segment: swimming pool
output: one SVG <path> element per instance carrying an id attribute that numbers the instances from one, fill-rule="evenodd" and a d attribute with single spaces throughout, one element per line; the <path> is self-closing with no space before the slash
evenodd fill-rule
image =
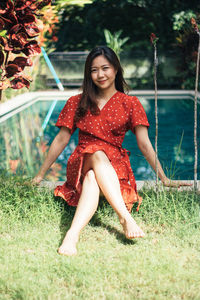
<path id="1" fill-rule="evenodd" d="M 60 112 L 66 101 L 60 99 L 57 101 L 37 99 L 27 107 L 22 106 L 17 113 L 15 108 L 11 115 L 5 114 L 0 120 L 0 169 L 7 169 L 14 173 L 21 174 L 25 176 L 34 176 L 37 172 L 47 152 L 49 146 L 59 129 L 54 126 Z M 194 151 L 193 140 L 193 102 L 190 96 L 181 96 L 179 98 L 163 96 L 159 96 L 158 107 L 159 134 L 158 139 L 158 150 L 159 158 L 166 173 L 170 178 L 176 179 L 193 180 Z M 135 136 L 132 132 L 128 132 L 125 137 L 123 147 L 131 151 L 130 159 L 136 180 L 150 180 L 156 177 L 154 173 L 146 161 L 137 147 Z M 65 180 L 66 172 L 66 164 L 69 157 L 78 142 L 78 132 L 76 131 L 72 137 L 69 144 L 52 167 L 46 177 L 49 180 Z M 149 134 L 153 147 L 155 140 L 154 102 L 152 94 L 142 96 L 138 96 L 144 107 L 150 124 Z M 53 112 L 49 121 L 44 122 L 47 112 L 53 107 Z M 198 145 L 200 140 L 200 122 L 198 122 Z M 199 157 L 198 166 L 198 179 L 200 179 L 200 159 Z M 198 119 L 200 119 L 199 107 L 198 103 Z M 42 126 L 46 128 L 42 131 Z"/>

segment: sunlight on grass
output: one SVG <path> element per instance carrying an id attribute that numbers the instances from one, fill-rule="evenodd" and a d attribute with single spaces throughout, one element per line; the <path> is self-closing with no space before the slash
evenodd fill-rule
<path id="1" fill-rule="evenodd" d="M 66 205 L 62 200 L 53 197 L 52 192 L 42 188 L 38 188 L 25 184 L 23 179 L 1 176 L 0 183 L 1 200 L 0 205 L 1 228 L 0 233 L 1 242 L 0 253 L 0 299 L 155 299 L 200 299 L 200 273 L 199 269 L 200 259 L 199 223 L 200 219 L 199 201 L 198 196 L 188 192 L 181 193 L 176 191 L 160 192 L 157 199 L 154 190 L 145 190 L 141 192 L 144 200 L 139 213 L 134 213 L 134 217 L 146 234 L 145 239 L 127 240 L 124 236 L 116 215 L 102 198 L 97 212 L 90 223 L 83 231 L 78 246 L 78 255 L 74 257 L 58 256 L 57 250 L 67 229 L 69 228 L 75 209 Z"/>

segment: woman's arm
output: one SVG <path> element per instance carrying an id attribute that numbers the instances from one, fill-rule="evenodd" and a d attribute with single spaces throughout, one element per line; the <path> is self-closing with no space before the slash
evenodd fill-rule
<path id="1" fill-rule="evenodd" d="M 149 139 L 147 127 L 145 126 L 139 125 L 135 127 L 135 132 L 138 146 L 145 158 L 154 170 L 156 173 L 156 165 L 155 152 Z M 190 185 L 190 184 L 173 181 L 167 178 L 163 170 L 159 161 L 159 159 L 157 164 L 158 166 L 158 176 L 162 182 L 165 186 L 177 187 L 183 185 Z"/>
<path id="2" fill-rule="evenodd" d="M 71 134 L 69 129 L 65 127 L 61 127 L 60 131 L 59 132 L 54 139 L 49 149 L 47 156 L 38 173 L 33 179 L 32 183 L 37 184 L 41 182 L 41 181 L 44 177 L 47 171 L 55 161 L 60 154 L 64 149 L 70 140 Z"/>

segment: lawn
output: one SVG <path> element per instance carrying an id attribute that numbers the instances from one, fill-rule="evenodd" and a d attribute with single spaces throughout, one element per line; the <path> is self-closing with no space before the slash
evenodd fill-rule
<path id="1" fill-rule="evenodd" d="M 200 217 L 200 196 L 191 192 L 161 191 L 157 196 L 153 190 L 144 190 L 139 193 L 143 196 L 143 203 L 139 213 L 133 212 L 134 217 L 146 234 L 145 239 L 125 240 L 121 227 L 115 214 L 107 203 L 102 198 L 98 210 L 89 224 L 82 233 L 78 247 L 78 255 L 74 257 L 67 257 L 58 255 L 57 250 L 67 229 L 70 225 L 75 209 L 66 205 L 62 200 L 53 197 L 52 191 L 45 188 L 39 188 L 25 184 L 23 179 L 16 177 L 7 177 L 3 174 L 0 178 L 0 217 L 1 221 L 0 236 L 0 299 L 46 299 L 50 300 L 75 299 L 188 299 L 200 299 L 200 241 L 199 237 Z"/>

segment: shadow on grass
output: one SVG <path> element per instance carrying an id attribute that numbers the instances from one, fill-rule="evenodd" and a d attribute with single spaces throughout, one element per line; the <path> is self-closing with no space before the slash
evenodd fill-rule
<path id="1" fill-rule="evenodd" d="M 111 234 L 115 236 L 117 240 L 118 240 L 125 245 L 132 244 L 132 245 L 137 243 L 136 242 L 135 240 L 131 240 L 127 239 L 123 233 L 122 233 L 116 228 L 107 223 L 102 221 L 101 219 L 102 218 L 98 216 L 98 211 L 93 217 L 90 222 L 90 225 L 93 226 L 98 226 L 104 228 Z"/>
<path id="2" fill-rule="evenodd" d="M 62 210 L 60 222 L 59 226 L 60 232 L 60 238 L 58 247 L 60 246 L 66 234 L 66 233 L 70 227 L 75 213 L 76 207 L 69 206 L 62 198 L 53 196 L 55 197 L 54 198 L 55 202 L 62 206 Z"/>
<path id="3" fill-rule="evenodd" d="M 107 230 L 108 232 L 116 237 L 116 239 L 125 245 L 134 244 L 136 244 L 136 241 L 127 239 L 123 233 L 122 233 L 116 228 L 112 226 L 108 223 L 101 220 L 104 216 L 108 217 L 108 216 L 112 218 L 114 216 L 114 212 L 113 210 L 104 198 L 103 197 L 100 201 L 98 208 L 96 212 L 92 218 L 89 223 L 92 227 L 93 226 L 101 227 Z M 60 230 L 61 238 L 60 236 L 59 247 L 62 242 L 66 234 L 66 233 L 70 227 L 75 213 L 76 207 L 69 206 L 66 202 L 64 202 L 64 207 L 63 212 L 61 216 L 60 223 L 60 227 L 59 225 Z M 58 202 L 65 201 L 60 198 L 59 197 L 55 197 L 55 201 Z"/>

